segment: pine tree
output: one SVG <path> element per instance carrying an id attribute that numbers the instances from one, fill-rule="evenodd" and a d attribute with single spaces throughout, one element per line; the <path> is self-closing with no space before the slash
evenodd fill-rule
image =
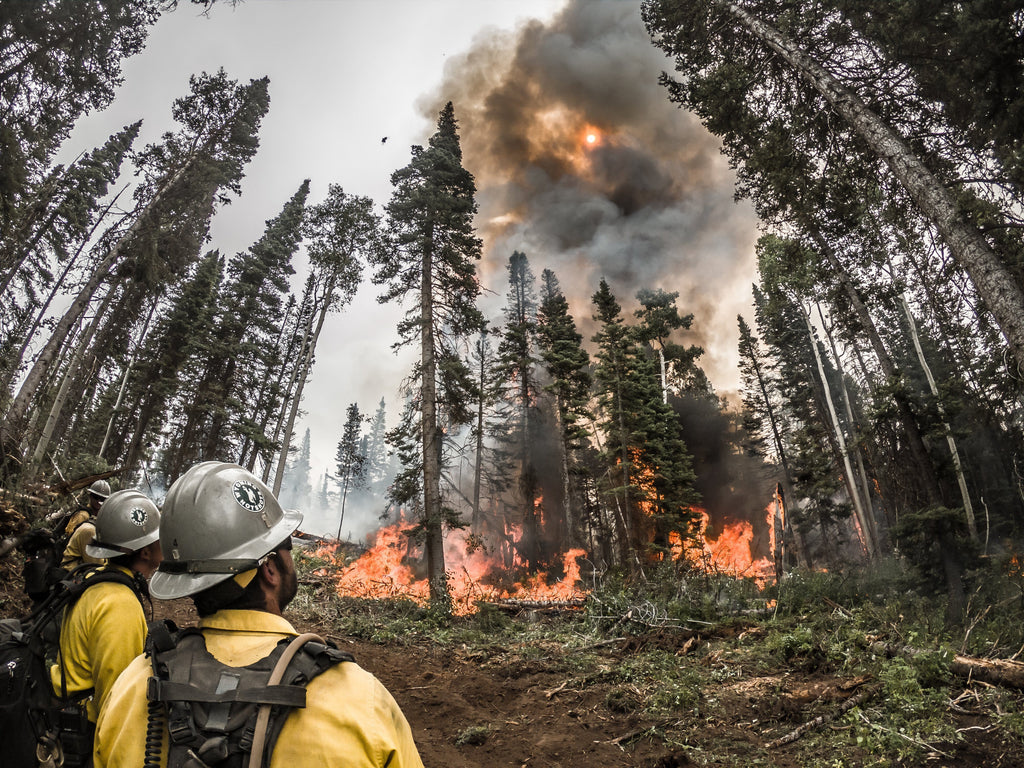
<path id="1" fill-rule="evenodd" d="M 663 398 L 666 402 L 670 388 L 677 393 L 683 391 L 700 394 L 711 395 L 710 384 L 695 360 L 703 354 L 703 349 L 697 346 L 686 347 L 671 340 L 673 331 L 690 329 L 693 319 L 693 313 L 681 316 L 675 303 L 679 292 L 668 293 L 661 289 L 641 289 L 636 296 L 641 306 L 634 314 L 642 321 L 637 330 L 639 340 L 652 346 L 658 355 Z"/>
<path id="2" fill-rule="evenodd" d="M 693 488 L 694 476 L 689 455 L 679 433 L 679 426 L 668 404 L 664 402 L 654 356 L 646 353 L 640 340 L 642 335 L 626 325 L 619 304 L 603 278 L 593 300 L 600 328 L 592 340 L 597 343 L 595 378 L 600 415 L 599 424 L 604 438 L 601 452 L 606 466 L 605 491 L 611 503 L 618 505 L 617 534 L 621 564 L 634 570 L 656 552 L 667 550 L 669 533 L 689 535 L 692 516 L 690 506 L 699 499 Z"/>
<path id="3" fill-rule="evenodd" d="M 21 439 L 29 410 L 76 327 L 103 286 L 107 288 L 93 319 L 96 324 L 114 322 L 103 314 L 115 306 L 130 307 L 135 316 L 117 318 L 123 326 L 135 322 L 149 304 L 139 296 L 159 294 L 168 281 L 173 281 L 198 257 L 215 205 L 227 202 L 229 193 L 238 193 L 243 166 L 257 148 L 256 131 L 268 105 L 266 79 L 239 86 L 222 73 L 191 78 L 192 93 L 175 102 L 173 113 L 183 127 L 135 155 L 142 179 L 134 194 L 137 205 L 121 226 L 113 227 L 101 241 L 85 280 L 69 307 L 57 322 L 4 418 L 3 433 Z M 74 340 L 76 350 L 87 346 L 92 340 L 91 332 Z M 118 304 L 115 299 L 134 295 L 136 300 Z"/>
<path id="4" fill-rule="evenodd" d="M 371 418 L 367 438 L 366 462 L 367 466 L 367 479 L 374 491 L 378 493 L 385 484 L 388 478 L 388 447 L 386 441 L 386 408 L 385 399 L 382 397 L 374 414 Z"/>
<path id="5" fill-rule="evenodd" d="M 373 203 L 369 198 L 347 195 L 339 185 L 331 185 L 324 201 L 308 209 L 303 231 L 309 241 L 308 254 L 312 268 L 307 289 L 309 308 L 303 333 L 304 339 L 302 352 L 293 369 L 292 379 L 295 386 L 288 391 L 289 407 L 288 414 L 282 427 L 282 459 L 287 453 L 304 386 L 311 373 L 315 351 L 328 312 L 339 311 L 349 304 L 356 292 L 362 275 L 362 262 L 381 250 L 383 246 L 380 218 L 373 212 Z M 279 487 L 283 465 L 280 460 L 273 487 Z"/>
<path id="6" fill-rule="evenodd" d="M 677 67 L 688 75 L 678 82 L 665 77 L 672 99 L 697 111 L 713 130 L 726 138 L 726 149 L 738 163 L 759 143 L 753 135 L 768 114 L 773 128 L 812 127 L 807 137 L 816 140 L 820 154 L 823 136 L 833 144 L 844 144 L 876 173 L 884 168 L 893 185 L 908 197 L 926 225 L 935 230 L 992 315 L 1018 368 L 1024 367 L 1024 290 L 1013 259 L 997 252 L 977 221 L 978 198 L 959 197 L 951 190 L 964 182 L 956 175 L 960 156 L 936 160 L 932 152 L 906 136 L 907 129 L 920 132 L 922 119 L 934 126 L 939 137 L 944 126 L 926 111 L 901 109 L 892 99 L 902 96 L 925 107 L 917 93 L 908 93 L 905 83 L 914 82 L 898 68 L 879 68 L 874 50 L 856 49 L 857 39 L 825 9 L 780 13 L 772 2 L 756 10 L 720 0 L 686 3 L 664 0 L 644 5 L 644 19 L 657 45 L 676 58 Z M 822 65 L 839 51 L 847 55 L 842 62 L 867 62 L 867 76 L 846 81 Z M 762 10 L 771 13 L 775 27 L 757 16 Z M 874 88 L 863 96 L 858 91 L 869 84 Z M 827 119 L 837 116 L 842 131 Z M 997 211 L 995 201 L 981 208 Z"/>
<path id="7" fill-rule="evenodd" d="M 581 494 L 577 479 L 584 466 L 577 457 L 586 445 L 589 434 L 584 422 L 591 417 L 589 408 L 591 377 L 589 371 L 590 357 L 582 345 L 582 338 L 570 313 L 568 303 L 553 272 L 546 268 L 542 273 L 537 332 L 539 350 L 550 380 L 544 389 L 553 396 L 555 417 L 560 437 L 558 442 L 559 464 L 562 483 L 561 496 L 565 516 L 566 548 L 579 545 L 583 540 L 583 519 Z"/>
<path id="8" fill-rule="evenodd" d="M 0 90 L 2 97 L 0 125 L 0 241 L 7 239 L 7 227 L 17 215 L 19 206 L 31 195 L 33 184 L 42 177 L 55 151 L 81 115 L 104 108 L 112 99 L 121 79 L 121 61 L 143 49 L 150 27 L 156 20 L 163 4 L 158 0 L 40 0 L 33 2 L 7 2 L 0 7 Z M 0 259 L 0 275 L 10 267 L 7 250 Z"/>
<path id="9" fill-rule="evenodd" d="M 347 407 L 343 434 L 338 444 L 335 458 L 340 501 L 340 511 L 337 538 L 340 542 L 344 520 L 346 504 L 350 492 L 364 487 L 366 479 L 366 455 L 360 448 L 364 418 L 355 402 Z"/>
<path id="10" fill-rule="evenodd" d="M 507 267 L 509 286 L 497 353 L 492 372 L 502 391 L 500 395 L 508 405 L 508 417 L 498 437 L 505 447 L 505 460 L 511 462 L 515 472 L 514 523 L 523 530 L 519 543 L 520 554 L 530 570 L 535 572 L 548 564 L 543 562 L 542 547 L 544 540 L 550 538 L 557 542 L 565 539 L 564 532 L 558 530 L 563 517 L 552 515 L 544 519 L 535 502 L 544 496 L 540 463 L 545 464 L 543 452 L 549 440 L 542 428 L 540 411 L 537 405 L 540 387 L 537 377 L 537 299 L 534 287 L 534 278 L 525 254 L 515 251 L 510 257 Z M 545 519 L 551 524 L 552 532 L 543 531 Z"/>
<path id="11" fill-rule="evenodd" d="M 282 295 L 288 291 L 288 276 L 293 273 L 291 259 L 300 242 L 304 207 L 309 188 L 307 179 L 285 204 L 278 216 L 268 221 L 263 235 L 246 252 L 238 254 L 227 266 L 227 277 L 219 302 L 217 318 L 202 364 L 202 374 L 195 383 L 188 409 L 183 415 L 181 433 L 167 449 L 168 459 L 165 464 L 170 481 L 195 461 L 236 454 L 241 436 L 239 416 L 246 412 L 246 392 L 258 391 L 260 377 L 275 361 L 266 354 L 275 350 L 269 340 L 281 323 Z"/>
<path id="12" fill-rule="evenodd" d="M 183 283 L 165 314 L 159 319 L 144 345 L 140 359 L 130 380 L 124 411 L 133 420 L 121 428 L 119 440 L 115 440 L 109 456 L 122 456 L 123 465 L 136 472 L 148 456 L 148 451 L 160 443 L 160 436 L 169 417 L 168 409 L 182 388 L 183 374 L 190 359 L 200 355 L 208 343 L 223 269 L 223 260 L 218 251 L 210 251 L 198 264 L 191 278 Z"/>
<path id="13" fill-rule="evenodd" d="M 5 254 L 0 269 L 0 296 L 4 296 L 2 318 L 19 303 L 19 293 L 30 299 L 27 308 L 36 310 L 37 316 L 45 313 L 53 296 L 74 264 L 100 217 L 100 203 L 120 173 L 123 160 L 138 134 L 141 125 L 139 121 L 110 136 L 103 146 L 82 155 L 67 167 L 58 164 L 34 190 L 30 199 L 20 206 L 0 242 L 0 249 Z M 54 287 L 47 299 L 40 302 L 36 298 L 36 290 Z M 54 279 L 52 273 L 62 263 L 64 274 Z M 33 335 L 35 326 L 23 331 L 26 338 Z"/>
<path id="14" fill-rule="evenodd" d="M 444 560 L 443 531 L 445 524 L 455 522 L 452 511 L 444 504 L 441 487 L 444 430 L 469 422 L 474 386 L 472 377 L 460 355 L 460 341 L 483 326 L 475 301 L 479 291 L 475 263 L 481 256 L 481 243 L 473 228 L 475 183 L 471 174 L 464 168 L 453 106 L 449 101 L 439 116 L 437 130 L 425 148 L 414 145 L 410 164 L 392 174 L 393 195 L 386 209 L 393 248 L 374 256 L 374 283 L 388 285 L 381 302 L 413 297 L 415 302 L 399 326 L 400 344 L 419 344 L 420 355 L 413 376 L 418 393 L 420 456 L 423 469 L 422 524 L 432 607 L 444 615 L 451 610 Z"/>

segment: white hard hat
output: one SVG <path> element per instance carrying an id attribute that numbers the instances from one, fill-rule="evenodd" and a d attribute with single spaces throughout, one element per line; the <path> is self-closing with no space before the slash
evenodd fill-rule
<path id="1" fill-rule="evenodd" d="M 255 568 L 263 558 L 290 537 L 302 520 L 302 514 L 292 510 L 285 511 L 267 486 L 244 468 L 236 464 L 209 461 L 195 465 L 173 483 L 164 502 L 160 536 L 164 559 L 150 581 L 150 594 L 160 599 L 171 599 L 196 594 L 237 574 Z"/>
<path id="2" fill-rule="evenodd" d="M 97 514 L 95 522 L 95 537 L 86 547 L 86 553 L 93 558 L 108 558 L 135 552 L 158 539 L 161 515 L 154 502 L 137 490 L 119 490 L 109 495 Z"/>

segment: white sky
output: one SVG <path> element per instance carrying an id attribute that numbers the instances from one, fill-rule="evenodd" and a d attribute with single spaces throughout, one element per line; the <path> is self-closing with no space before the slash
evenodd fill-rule
<path id="1" fill-rule="evenodd" d="M 339 183 L 348 193 L 371 196 L 381 207 L 391 197 L 390 173 L 408 163 L 410 145 L 424 143 L 436 126 L 422 116 L 424 103 L 434 103 L 448 62 L 459 57 L 484 35 L 501 29 L 511 32 L 528 19 L 551 20 L 566 0 L 246 0 L 233 8 L 223 0 L 205 16 L 184 0 L 176 11 L 164 15 L 152 29 L 145 51 L 124 63 L 124 83 L 109 109 L 81 120 L 62 151 L 62 161 L 100 144 L 111 132 L 142 117 L 144 121 L 137 149 L 174 127 L 169 112 L 173 99 L 188 93 L 188 75 L 223 67 L 230 77 L 243 82 L 269 75 L 271 106 L 260 131 L 260 151 L 246 169 L 242 196 L 214 216 L 211 245 L 228 256 L 244 250 L 261 235 L 266 220 L 276 215 L 304 178 L 311 178 L 310 204 L 322 200 L 330 183 Z M 396 337 L 397 308 L 377 305 L 375 288 L 367 283 L 351 308 L 330 320 L 319 343 L 317 363 L 302 404 L 308 415 L 296 430 L 296 442 L 308 425 L 311 429 L 315 477 L 331 464 L 348 403 L 357 402 L 364 413 L 373 413 L 381 396 L 386 397 L 390 427 L 400 411 L 396 388 L 409 369 L 409 359 L 397 359 L 390 348 Z M 719 360 L 707 371 L 721 394 L 735 387 L 735 372 L 728 371 L 735 356 L 735 338 L 721 338 L 722 351 L 708 351 Z M 727 300 L 734 328 L 735 306 L 747 301 L 752 273 Z M 587 3 L 622 2 L 638 6 L 637 0 L 582 0 Z M 301 259 L 296 259 L 298 291 L 303 277 Z"/>

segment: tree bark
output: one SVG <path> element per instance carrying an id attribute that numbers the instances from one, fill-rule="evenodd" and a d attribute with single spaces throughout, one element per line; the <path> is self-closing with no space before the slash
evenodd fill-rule
<path id="1" fill-rule="evenodd" d="M 447 582 L 444 552 L 442 501 L 440 485 L 443 439 L 437 415 L 437 369 L 433 297 L 433 242 L 429 238 L 423 254 L 420 291 L 421 355 L 420 359 L 421 429 L 421 444 L 424 472 L 424 506 L 425 550 L 431 607 L 445 613 L 450 611 L 451 598 Z"/>

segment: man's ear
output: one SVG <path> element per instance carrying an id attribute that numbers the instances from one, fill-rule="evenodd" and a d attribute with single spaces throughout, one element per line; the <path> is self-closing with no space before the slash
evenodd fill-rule
<path id="1" fill-rule="evenodd" d="M 259 567 L 260 573 L 265 582 L 272 587 L 276 587 L 281 582 L 281 571 L 276 556 L 271 555 Z"/>

